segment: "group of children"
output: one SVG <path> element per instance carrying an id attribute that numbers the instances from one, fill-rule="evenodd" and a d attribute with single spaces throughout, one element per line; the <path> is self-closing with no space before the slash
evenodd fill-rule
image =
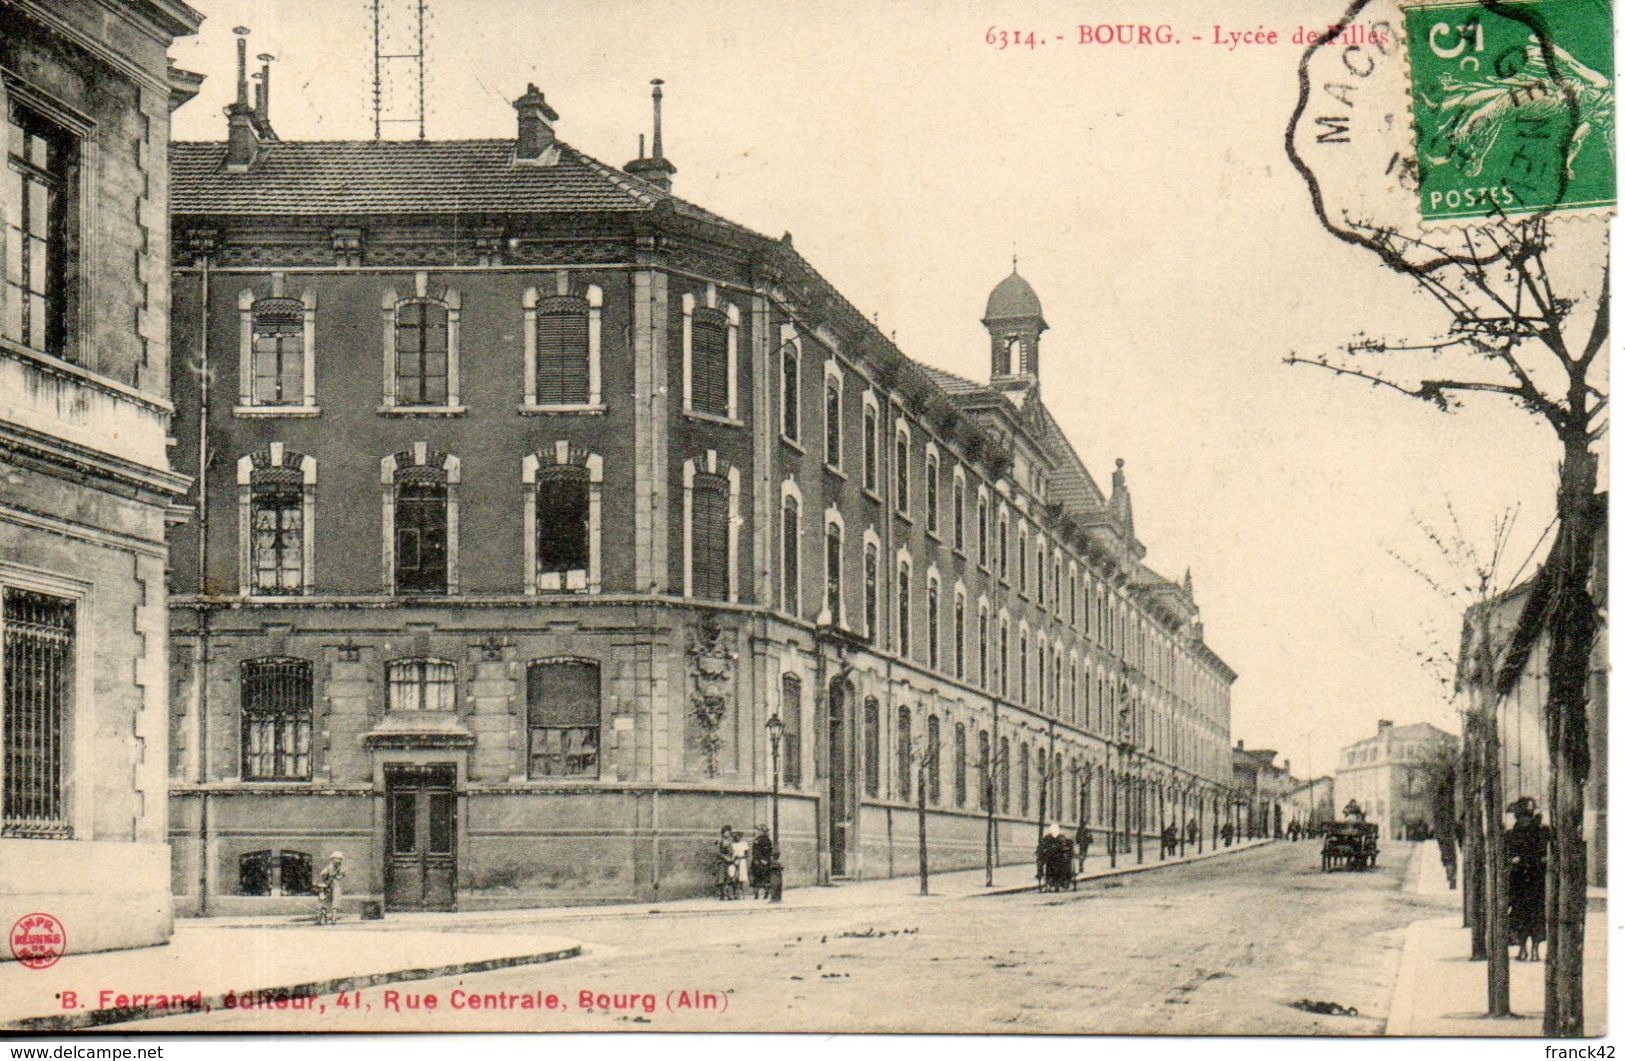
<path id="1" fill-rule="evenodd" d="M 726 825 L 722 827 L 714 859 L 716 868 L 719 898 L 723 900 L 741 899 L 746 882 L 751 886 L 754 898 L 771 898 L 771 875 L 774 853 L 773 840 L 766 826 L 758 824 L 755 841 L 747 841 L 741 833 Z"/>

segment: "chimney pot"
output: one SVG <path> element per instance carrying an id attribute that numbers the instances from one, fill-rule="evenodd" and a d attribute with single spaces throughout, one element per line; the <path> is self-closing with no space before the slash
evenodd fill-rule
<path id="1" fill-rule="evenodd" d="M 556 140 L 553 124 L 560 116 L 545 102 L 545 97 L 534 83 L 529 83 L 525 94 L 513 103 L 518 115 L 516 150 L 516 160 L 539 162 L 545 161 Z"/>
<path id="2" fill-rule="evenodd" d="M 622 167 L 625 171 L 639 177 L 663 191 L 669 192 L 676 168 L 663 154 L 662 112 L 663 79 L 651 79 L 653 115 L 652 152 L 647 159 L 644 154 L 644 140 L 640 133 L 638 158 Z"/>

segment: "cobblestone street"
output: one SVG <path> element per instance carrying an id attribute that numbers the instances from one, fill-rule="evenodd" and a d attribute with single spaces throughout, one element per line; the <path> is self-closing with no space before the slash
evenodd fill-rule
<path id="1" fill-rule="evenodd" d="M 585 956 L 551 965 L 366 989 L 359 1010 L 331 995 L 313 1012 L 212 1013 L 124 1026 L 149 1030 L 458 1030 L 493 1026 L 529 1030 L 816 1030 L 1369 1035 L 1383 1032 L 1405 928 L 1411 921 L 1450 912 L 1453 897 L 1419 897 L 1403 888 L 1413 847 L 1392 843 L 1375 872 L 1321 874 L 1316 844 L 1281 843 L 1209 861 L 1083 884 L 1076 893 L 953 898 L 889 895 L 851 905 L 779 910 L 750 902 L 655 912 L 642 906 L 590 911 L 547 911 L 466 921 L 469 932 L 540 927 L 584 940 Z M 556 994 L 564 1009 L 460 1009 L 458 990 L 482 996 Z M 1294 1009 L 1289 1003 L 1304 998 L 1356 1008 L 1359 1017 L 1327 1016 Z M 672 1011 L 683 990 L 702 1007 L 715 995 L 726 1010 Z M 581 992 L 610 996 L 605 1010 L 583 1009 Z M 386 1007 L 386 990 L 398 992 L 399 1012 Z"/>

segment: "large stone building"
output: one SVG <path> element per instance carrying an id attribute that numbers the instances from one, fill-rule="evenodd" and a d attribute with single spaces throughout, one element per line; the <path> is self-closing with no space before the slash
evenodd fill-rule
<path id="1" fill-rule="evenodd" d="M 1398 726 L 1387 720 L 1379 720 L 1377 734 L 1341 748 L 1336 771 L 1334 802 L 1340 814 L 1351 800 L 1358 803 L 1367 821 L 1377 824 L 1380 839 L 1418 839 L 1432 834 L 1436 827 L 1433 802 L 1437 772 L 1455 755 L 1459 738 L 1424 722 Z"/>
<path id="2" fill-rule="evenodd" d="M 710 889 L 716 830 L 772 818 L 776 715 L 783 847 L 789 883 L 907 873 L 915 867 L 915 801 L 923 788 L 936 867 L 980 866 L 990 819 L 1005 861 L 1030 859 L 1041 817 L 1149 832 L 1184 811 L 1210 825 L 1228 775 L 1230 669 L 1205 643 L 1189 578 L 1171 582 L 1145 566 L 1121 460 L 1107 492 L 1088 473 L 1040 398 L 1041 302 L 1014 271 L 985 305 L 992 379 L 978 384 L 909 359 L 782 240 L 763 237 L 674 196 L 657 113 L 652 155 L 614 169 L 557 138 L 558 115 L 534 86 L 518 99 L 514 139 L 442 142 L 295 142 L 275 137 L 265 96 L 250 104 L 244 82 L 224 142 L 176 144 L 176 337 L 199 370 L 177 372 L 179 454 L 203 481 L 200 518 L 175 533 L 172 835 L 178 903 L 213 913 L 294 905 L 329 848 L 347 853 L 353 892 L 397 908 L 488 907 L 678 895 Z"/>
<path id="3" fill-rule="evenodd" d="M 1300 784 L 1290 773 L 1290 760 L 1276 764 L 1277 751 L 1270 749 L 1246 749 L 1244 741 L 1238 740 L 1231 752 L 1235 797 L 1238 802 L 1236 828 L 1243 835 L 1251 837 L 1282 837 L 1292 817 L 1291 794 Z"/>
<path id="4" fill-rule="evenodd" d="M 0 591 L 0 928 L 34 912 L 54 916 L 72 952 L 160 943 L 171 931 L 166 779 L 167 612 L 165 608 L 166 522 L 183 500 L 187 481 L 171 469 L 166 443 L 170 417 L 168 135 L 171 108 L 195 93 L 198 79 L 169 67 L 167 52 L 175 37 L 195 33 L 201 17 L 180 0 L 59 1 L 0 0 L 0 229 Z"/>

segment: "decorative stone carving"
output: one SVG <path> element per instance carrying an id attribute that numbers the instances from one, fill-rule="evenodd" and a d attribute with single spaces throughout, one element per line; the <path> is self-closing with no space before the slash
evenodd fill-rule
<path id="1" fill-rule="evenodd" d="M 697 627 L 689 632 L 686 654 L 691 681 L 691 714 L 699 729 L 698 745 L 704 756 L 706 776 L 717 777 L 722 743 L 721 729 L 733 692 L 737 655 L 730 646 L 731 638 L 714 614 L 702 613 Z"/>

